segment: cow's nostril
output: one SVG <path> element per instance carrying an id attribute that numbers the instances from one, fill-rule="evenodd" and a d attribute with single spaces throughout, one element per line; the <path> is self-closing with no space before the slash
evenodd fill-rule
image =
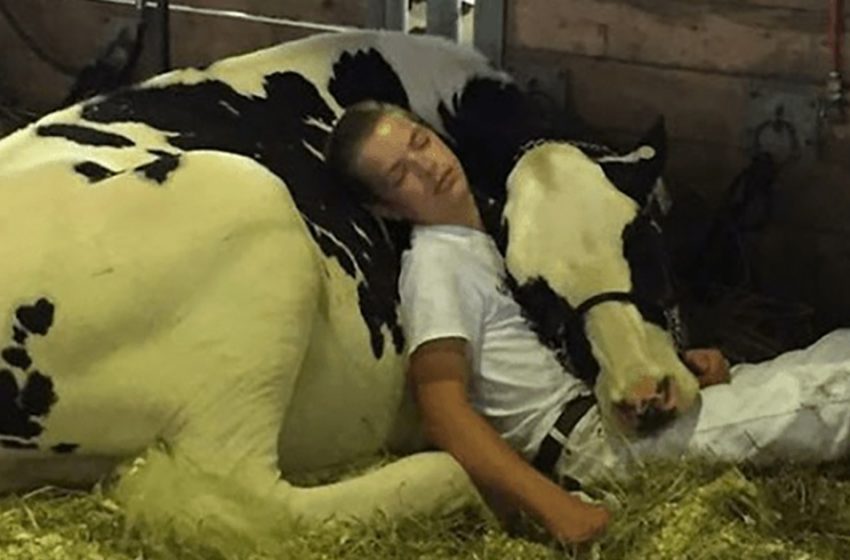
<path id="1" fill-rule="evenodd" d="M 657 385 L 656 388 L 658 395 L 662 397 L 662 400 L 666 401 L 670 391 L 670 385 L 671 381 L 669 376 L 666 376 L 660 380 Z"/>
<path id="2" fill-rule="evenodd" d="M 645 436 L 653 434 L 674 420 L 676 416 L 676 409 L 665 409 L 658 407 L 649 407 L 647 410 L 638 416 L 636 430 L 639 436 Z"/>

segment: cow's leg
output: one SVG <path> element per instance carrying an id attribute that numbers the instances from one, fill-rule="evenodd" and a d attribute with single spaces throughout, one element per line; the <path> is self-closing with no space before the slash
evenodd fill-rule
<path id="1" fill-rule="evenodd" d="M 393 518 L 450 513 L 465 507 L 482 507 L 483 502 L 468 476 L 461 466 L 447 453 L 434 451 L 416 453 L 364 474 L 336 483 L 310 488 L 290 489 L 287 496 L 292 514 L 302 521 L 317 522 L 331 518 L 351 518 L 361 520 L 368 520 L 378 514 Z"/>

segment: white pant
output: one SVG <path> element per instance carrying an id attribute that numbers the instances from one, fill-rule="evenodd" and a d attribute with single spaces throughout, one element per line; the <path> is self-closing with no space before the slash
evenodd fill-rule
<path id="1" fill-rule="evenodd" d="M 584 484 L 612 476 L 624 478 L 646 458 L 675 458 L 699 456 L 734 462 L 748 461 L 757 464 L 773 462 L 816 462 L 838 458 L 850 452 L 850 328 L 831 332 L 806 349 L 789 352 L 763 363 L 738 365 L 732 368 L 732 383 L 712 386 L 701 391 L 701 401 L 666 428 L 655 435 L 631 441 L 604 433 L 596 406 L 592 408 L 573 430 L 555 468 L 558 475 L 569 475 Z"/>

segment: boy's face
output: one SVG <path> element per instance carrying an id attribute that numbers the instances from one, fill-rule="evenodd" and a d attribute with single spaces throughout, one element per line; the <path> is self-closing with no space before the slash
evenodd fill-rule
<path id="1" fill-rule="evenodd" d="M 464 172 L 455 155 L 439 136 L 427 127 L 412 121 L 400 115 L 388 114 L 380 118 L 372 133 L 363 141 L 359 157 L 355 163 L 355 174 L 373 190 L 379 201 L 374 207 L 375 211 L 384 216 L 407 220 L 416 224 L 427 225 L 454 223 L 459 212 L 463 211 L 471 198 Z"/>

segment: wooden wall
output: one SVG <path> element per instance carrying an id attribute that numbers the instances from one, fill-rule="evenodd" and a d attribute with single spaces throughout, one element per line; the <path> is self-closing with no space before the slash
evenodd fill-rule
<path id="1" fill-rule="evenodd" d="M 817 102 L 831 63 L 827 40 L 827 0 L 514 0 L 507 2 L 505 66 L 525 80 L 535 76 L 542 89 L 559 97 L 614 139 L 633 140 L 661 113 L 666 117 L 671 143 L 668 177 L 674 189 L 692 189 L 716 204 L 734 176 L 749 160 L 754 128 L 763 118 L 764 98 L 784 92 L 808 104 Z M 801 299 L 816 306 L 822 324 L 850 323 L 850 125 L 823 127 L 817 135 L 813 108 L 797 104 L 799 115 L 792 115 L 802 141 L 822 140 L 821 149 L 805 145 L 803 158 L 783 169 L 777 192 L 776 220 L 763 232 L 745 239 L 759 287 L 774 295 Z M 845 61 L 850 61 L 850 37 L 845 37 Z M 783 156 L 782 138 L 776 138 L 774 148 Z M 850 62 L 843 71 L 850 79 Z M 845 27 L 850 31 L 850 12 Z"/>
<path id="2" fill-rule="evenodd" d="M 44 51 L 67 66 L 78 70 L 91 60 L 115 34 L 121 25 L 134 22 L 135 9 L 131 6 L 105 4 L 86 0 L 5 0 L 5 5 L 25 30 Z M 171 48 L 173 66 L 202 65 L 222 57 L 249 51 L 309 35 L 315 32 L 307 29 L 196 14 L 174 12 L 171 16 L 172 39 Z M 40 60 L 18 37 L 4 18 L 0 19 L 0 92 L 36 110 L 48 110 L 60 101 L 72 83 L 72 78 L 62 74 Z M 292 0 L 284 2 L 277 0 L 181 0 L 175 3 L 200 7 L 224 9 L 299 20 L 343 25 L 364 26 L 366 21 L 366 0 Z M 155 49 L 149 49 L 141 62 L 138 79 L 156 73 L 158 67 Z"/>

